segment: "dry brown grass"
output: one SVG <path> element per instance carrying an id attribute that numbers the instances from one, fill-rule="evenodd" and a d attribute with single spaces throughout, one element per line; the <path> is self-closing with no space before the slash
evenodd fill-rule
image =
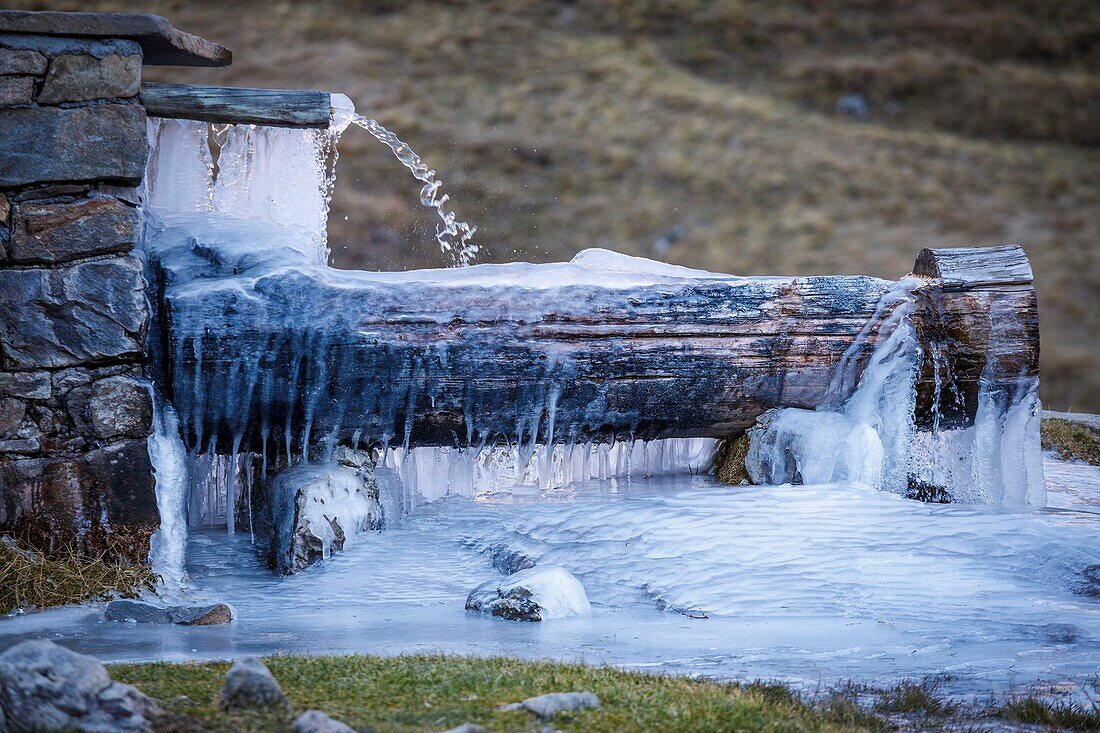
<path id="1" fill-rule="evenodd" d="M 561 260 L 586 247 L 601 246 L 708 269 L 755 274 L 864 273 L 893 278 L 907 273 L 920 247 L 1020 243 L 1036 268 L 1042 331 L 1043 400 L 1051 408 L 1100 411 L 1100 328 L 1100 149 L 1082 143 L 1097 142 L 1100 5 L 1082 0 L 1066 2 L 950 0 L 798 3 L 791 0 L 578 0 L 574 3 L 323 0 L 307 3 L 242 1 L 230 4 L 101 0 L 19 1 L 19 6 L 153 10 L 169 17 L 177 26 L 229 44 L 237 59 L 227 70 L 149 69 L 149 79 L 343 90 L 366 112 L 396 130 L 439 170 L 459 215 L 476 223 L 489 260 Z M 428 216 L 418 208 L 413 182 L 365 132 L 352 132 L 344 139 L 330 231 L 338 266 L 384 269 L 441 264 Z M 867 95 L 873 115 L 862 123 L 835 114 L 837 96 L 855 92 Z M 900 102 L 901 110 L 886 114 L 887 102 Z"/>
<path id="2" fill-rule="evenodd" d="M 114 596 L 134 597 L 143 590 L 153 590 L 157 579 L 147 565 L 129 563 L 102 555 L 90 557 L 79 554 L 70 546 L 48 557 L 16 546 L 6 537 L 0 544 L 0 615 L 18 609 L 43 608 L 103 599 Z"/>

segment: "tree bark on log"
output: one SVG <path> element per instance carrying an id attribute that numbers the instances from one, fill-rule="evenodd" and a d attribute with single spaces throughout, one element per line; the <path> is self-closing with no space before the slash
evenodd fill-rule
<path id="1" fill-rule="evenodd" d="M 541 270 L 497 265 L 471 269 L 414 273 L 353 273 L 310 267 L 284 267 L 211 285 L 168 287 L 163 302 L 172 397 L 191 447 L 227 451 L 277 443 L 301 450 L 303 443 L 328 440 L 464 446 L 536 438 L 541 442 L 616 438 L 727 437 L 745 431 L 767 408 L 818 406 L 825 396 L 838 361 L 869 323 L 872 331 L 857 361 L 862 368 L 876 340 L 876 305 L 896 283 L 862 276 L 784 278 L 660 277 L 634 284 L 584 280 L 537 283 Z M 1035 300 L 1026 259 L 1017 247 L 922 251 L 913 274 L 925 280 L 914 317 L 926 356 L 918 386 L 917 422 L 930 425 L 938 367 L 941 385 L 951 381 L 958 395 L 939 403 L 941 419 L 956 425 L 974 420 L 979 380 L 1037 376 L 1038 334 Z"/>

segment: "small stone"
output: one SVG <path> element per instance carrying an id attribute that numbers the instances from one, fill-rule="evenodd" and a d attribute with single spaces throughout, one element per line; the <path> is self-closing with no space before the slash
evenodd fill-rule
<path id="1" fill-rule="evenodd" d="M 127 251 L 136 243 L 140 226 L 140 218 L 138 210 L 112 198 L 102 197 L 67 203 L 18 205 L 13 218 L 9 254 L 11 260 L 18 263 L 57 263 L 90 256 Z"/>
<path id="2" fill-rule="evenodd" d="M 37 400 L 45 400 L 50 398 L 52 393 L 50 376 L 49 372 L 39 371 L 37 372 L 0 372 L 0 396 Z"/>
<path id="3" fill-rule="evenodd" d="M 467 599 L 465 606 L 466 610 L 509 620 L 535 622 L 590 613 L 591 608 L 584 589 L 580 582 L 564 568 L 552 566 L 539 566 L 484 583 L 473 590 Z"/>
<path id="4" fill-rule="evenodd" d="M 221 705 L 228 710 L 278 706 L 289 709 L 289 704 L 278 682 L 264 664 L 257 657 L 248 656 L 237 660 L 227 674 L 221 696 Z"/>
<path id="5" fill-rule="evenodd" d="M 309 710 L 299 716 L 293 721 L 292 728 L 295 733 L 355 733 L 354 729 L 343 723 L 335 720 L 323 712 L 316 710 Z"/>
<path id="6" fill-rule="evenodd" d="M 142 60 L 140 55 L 107 54 L 100 58 L 86 54 L 61 54 L 51 61 L 43 88 L 38 97 L 39 104 L 52 104 L 114 98 L 127 98 L 136 96 L 139 92 Z"/>
<path id="7" fill-rule="evenodd" d="M 484 733 L 484 728 L 478 725 L 470 723 L 466 723 L 443 732 L 444 733 Z"/>
<path id="8" fill-rule="evenodd" d="M 94 658 L 76 653 L 47 640 L 33 640 L 19 643 L 0 655 L 0 731 L 73 731 L 144 733 L 152 730 L 151 718 L 160 712 L 155 703 L 134 687 L 111 680 L 106 668 Z"/>
<path id="9" fill-rule="evenodd" d="M 27 455 L 36 454 L 40 449 L 40 442 L 38 438 L 16 438 L 18 439 L 0 440 L 0 453 L 9 453 Z"/>
<path id="10" fill-rule="evenodd" d="M 125 622 L 193 626 L 219 625 L 231 622 L 234 618 L 234 613 L 227 604 L 221 603 L 204 606 L 176 606 L 160 607 L 145 603 L 127 600 L 118 600 L 108 603 L 105 613 L 106 620 Z"/>
<path id="11" fill-rule="evenodd" d="M 33 99 L 34 81 L 33 77 L 0 77 L 0 106 L 10 106 L 29 105 Z"/>
<path id="12" fill-rule="evenodd" d="M 0 49 L 0 75 L 33 75 L 40 76 L 46 73 L 48 61 L 45 55 L 36 51 L 27 49 Z"/>
<path id="13" fill-rule="evenodd" d="M 129 377 L 117 376 L 103 379 L 93 383 L 87 405 L 88 419 L 97 437 L 106 440 L 122 437 L 145 438 L 150 434 L 152 425 L 152 398 L 148 387 Z"/>
<path id="14" fill-rule="evenodd" d="M 0 438 L 9 438 L 15 435 L 19 430 L 26 412 L 26 404 L 18 399 L 10 398 L 0 399 Z"/>
<path id="15" fill-rule="evenodd" d="M 600 701 L 594 693 L 588 692 L 570 692 L 566 693 L 550 693 L 529 698 L 517 703 L 502 706 L 499 710 L 510 711 L 524 709 L 543 719 L 548 719 L 556 716 L 561 713 L 584 709 L 594 709 L 600 707 Z"/>
<path id="16" fill-rule="evenodd" d="M 48 199 L 56 199 L 70 202 L 77 197 L 85 197 L 91 189 L 89 185 L 77 184 L 46 184 L 24 190 L 13 197 L 16 202 L 40 201 Z"/>

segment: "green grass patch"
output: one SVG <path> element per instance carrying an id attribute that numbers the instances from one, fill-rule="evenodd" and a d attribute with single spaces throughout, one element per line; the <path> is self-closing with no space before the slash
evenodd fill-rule
<path id="1" fill-rule="evenodd" d="M 70 546 L 48 557 L 19 547 L 6 538 L 0 545 L 0 613 L 8 613 L 17 609 L 30 609 L 74 604 L 118 596 L 134 597 L 143 590 L 152 590 L 157 579 L 148 566 L 130 563 L 121 558 L 111 558 L 106 555 L 89 557 L 80 555 Z"/>
<path id="2" fill-rule="evenodd" d="M 276 711 L 226 714 L 216 703 L 228 663 L 152 664 L 114 666 L 112 678 L 132 684 L 161 702 L 167 714 L 157 724 L 158 731 L 286 731 L 294 716 L 308 709 L 319 709 L 357 729 L 376 731 L 441 731 L 471 721 L 491 731 L 539 731 L 544 724 L 526 712 L 499 712 L 497 706 L 547 692 L 592 691 L 601 699 L 602 708 L 560 715 L 552 725 L 561 731 L 612 732 L 672 730 L 679 731 L 861 731 L 884 729 L 879 719 L 853 705 L 807 703 L 785 685 L 766 683 L 742 685 L 681 677 L 659 676 L 577 664 L 425 655 L 384 658 L 367 656 L 333 657 L 280 656 L 265 660 L 291 701 L 295 712 Z"/>
<path id="3" fill-rule="evenodd" d="M 1046 729 L 1077 731 L 1100 731 L 1100 709 L 1094 707 L 1090 709 L 1074 704 L 1048 702 L 1032 697 L 1025 697 L 996 705 L 988 712 L 991 717 L 1022 724 L 1042 726 Z"/>
<path id="4" fill-rule="evenodd" d="M 1086 425 L 1059 418 L 1047 418 L 1042 420 L 1041 431 L 1043 448 L 1057 452 L 1064 459 L 1075 459 L 1087 462 L 1091 465 L 1100 465 L 1100 433 Z"/>

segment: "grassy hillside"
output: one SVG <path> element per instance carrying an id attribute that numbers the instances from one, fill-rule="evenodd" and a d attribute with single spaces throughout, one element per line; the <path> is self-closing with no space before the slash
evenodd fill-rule
<path id="1" fill-rule="evenodd" d="M 475 223 L 489 260 L 562 259 L 585 247 L 601 246 L 698 267 L 748 274 L 866 273 L 894 278 L 907 273 L 920 247 L 1018 243 L 1027 248 L 1037 275 L 1043 338 L 1043 399 L 1056 409 L 1100 410 L 1100 146 L 1100 5 L 1089 0 L 984 2 L 965 0 L 815 2 L 747 0 L 578 0 L 574 2 L 349 0 L 211 3 L 62 1 L 15 3 L 22 7 L 149 10 L 168 16 L 177 26 L 230 45 L 237 59 L 229 70 L 151 69 L 149 79 L 331 89 L 349 94 L 361 110 L 394 129 L 439 170 L 459 215 Z M 353 131 L 343 140 L 331 234 L 338 266 L 389 268 L 441 264 L 429 218 L 418 209 L 413 182 L 365 132 Z M 857 117 L 837 111 L 841 97 L 861 94 Z"/>

